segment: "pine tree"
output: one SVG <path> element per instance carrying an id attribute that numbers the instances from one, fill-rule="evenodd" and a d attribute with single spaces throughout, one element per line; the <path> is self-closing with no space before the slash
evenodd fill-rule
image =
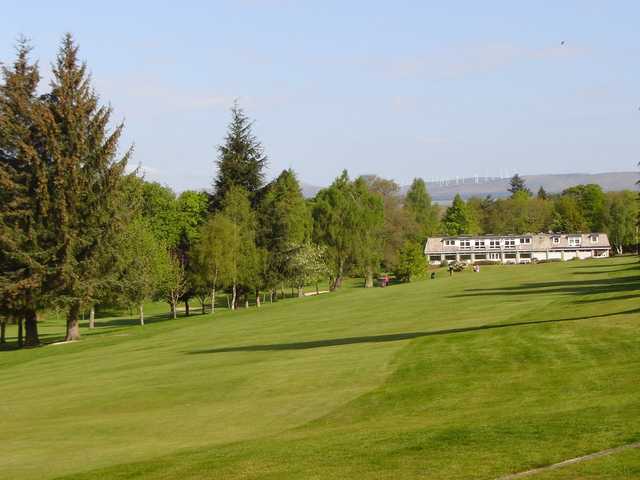
<path id="1" fill-rule="evenodd" d="M 53 257 L 54 246 L 48 234 L 48 216 L 49 200 L 47 168 L 41 155 L 41 132 L 39 128 L 41 109 L 35 93 L 40 79 L 38 66 L 29 61 L 30 45 L 25 38 L 18 42 L 16 59 L 11 67 L 2 66 L 3 83 L 0 87 L 0 315 L 11 316 L 18 319 L 19 325 L 24 321 L 26 336 L 25 344 L 31 346 L 39 344 L 37 324 L 37 309 L 44 307 L 43 281 Z"/>
<path id="2" fill-rule="evenodd" d="M 106 274 L 112 266 L 117 236 L 124 226 L 127 202 L 123 195 L 123 173 L 131 151 L 117 160 L 118 144 L 123 128 L 123 123 L 110 130 L 111 107 L 99 106 L 99 99 L 92 87 L 86 65 L 78 60 L 78 48 L 71 35 L 67 33 L 63 40 L 53 67 L 52 91 L 46 98 L 47 111 L 43 123 L 46 133 L 45 145 L 48 163 L 50 161 L 51 211 L 50 219 L 51 231 L 60 247 L 56 260 L 56 268 L 49 277 L 49 287 L 57 292 L 60 303 L 68 306 L 66 341 L 80 338 L 78 318 L 82 308 L 94 303 Z"/>
<path id="3" fill-rule="evenodd" d="M 253 134 L 253 123 L 236 102 L 231 109 L 232 118 L 228 128 L 228 132 L 224 144 L 218 147 L 217 176 L 214 182 L 214 190 L 210 205 L 214 209 L 221 209 L 222 202 L 231 186 L 239 186 L 246 190 L 253 205 L 257 203 L 257 194 L 264 182 L 264 170 L 267 164 L 267 159 L 262 145 Z"/>
<path id="4" fill-rule="evenodd" d="M 541 200 L 545 200 L 549 199 L 549 196 L 545 189 L 541 186 L 538 191 L 537 194 L 537 198 Z"/>
<path id="5" fill-rule="evenodd" d="M 512 196 L 519 192 L 525 192 L 529 196 L 533 195 L 531 192 L 526 186 L 525 180 L 516 173 L 510 180 L 510 186 L 508 190 L 512 195 Z"/>

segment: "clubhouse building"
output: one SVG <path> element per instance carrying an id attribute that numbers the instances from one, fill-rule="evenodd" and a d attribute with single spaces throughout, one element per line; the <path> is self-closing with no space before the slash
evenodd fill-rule
<path id="1" fill-rule="evenodd" d="M 508 235 L 494 235 L 474 236 L 466 235 L 429 238 L 426 243 L 424 252 L 430 265 L 440 265 L 452 261 L 472 263 L 477 262 L 513 263 L 525 263 L 554 260 L 563 261 L 575 259 L 598 258 L 604 258 L 609 257 L 611 247 L 607 235 L 603 233 L 577 234 L 540 234 Z"/>

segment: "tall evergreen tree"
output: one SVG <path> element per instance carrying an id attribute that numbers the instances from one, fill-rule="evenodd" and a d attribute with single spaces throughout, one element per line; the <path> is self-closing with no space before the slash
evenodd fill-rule
<path id="1" fill-rule="evenodd" d="M 109 269 L 113 266 L 112 257 L 119 233 L 122 229 L 127 215 L 123 184 L 124 172 L 130 151 L 118 158 L 118 142 L 123 129 L 123 123 L 110 129 L 111 108 L 99 105 L 98 96 L 92 87 L 86 64 L 78 60 L 78 48 L 71 35 L 67 33 L 63 40 L 53 67 L 52 89 L 46 100 L 47 111 L 43 123 L 46 133 L 45 146 L 47 160 L 50 164 L 51 211 L 50 222 L 51 231 L 60 247 L 57 253 L 56 268 L 49 277 L 49 287 L 58 292 L 60 302 L 68 307 L 66 341 L 80 338 L 78 319 L 82 308 L 93 303 Z"/>
<path id="2" fill-rule="evenodd" d="M 54 245 L 48 233 L 49 196 L 47 167 L 42 158 L 40 148 L 42 141 L 39 125 L 41 109 L 35 94 L 40 78 L 37 64 L 31 63 L 29 59 L 30 46 L 24 38 L 18 42 L 16 59 L 11 67 L 2 66 L 2 83 L 0 87 L 0 314 L 17 318 L 20 326 L 24 322 L 26 333 L 26 345 L 37 345 L 39 341 L 37 326 L 37 309 L 44 306 L 42 285 L 52 259 Z"/>
<path id="3" fill-rule="evenodd" d="M 516 173 L 510 180 L 510 186 L 508 190 L 513 196 L 519 192 L 525 192 L 528 196 L 532 195 L 531 191 L 527 188 L 525 180 Z"/>
<path id="4" fill-rule="evenodd" d="M 232 116 L 224 144 L 218 147 L 217 176 L 215 180 L 211 205 L 213 209 L 221 209 L 222 202 L 231 186 L 239 186 L 246 190 L 253 205 L 257 203 L 257 194 L 264 183 L 264 170 L 267 165 L 267 159 L 262 145 L 253 134 L 253 123 L 236 102 L 231 109 Z"/>
<path id="5" fill-rule="evenodd" d="M 540 186 L 540 187 L 537 193 L 537 198 L 541 200 L 547 200 L 549 197 L 548 193 L 546 191 L 543 186 Z"/>

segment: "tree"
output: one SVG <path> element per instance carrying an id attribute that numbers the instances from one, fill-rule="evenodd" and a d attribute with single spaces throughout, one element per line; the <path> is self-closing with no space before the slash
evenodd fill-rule
<path id="1" fill-rule="evenodd" d="M 512 195 L 512 197 L 519 192 L 523 192 L 527 194 L 527 196 L 531 196 L 532 194 L 530 190 L 526 186 L 525 180 L 516 173 L 510 180 L 510 186 L 508 190 Z"/>
<path id="2" fill-rule="evenodd" d="M 178 243 L 180 239 L 183 216 L 180 210 L 180 206 L 174 192 L 168 187 L 155 182 L 143 182 L 142 189 L 142 214 L 157 239 L 165 244 L 168 248 L 174 248 Z"/>
<path id="3" fill-rule="evenodd" d="M 471 234 L 476 232 L 478 228 L 473 217 L 464 201 L 459 194 L 455 195 L 452 205 L 448 207 L 442 220 L 444 229 L 448 235 L 452 235 Z"/>
<path id="4" fill-rule="evenodd" d="M 589 228 L 575 197 L 570 195 L 564 195 L 555 200 L 554 204 L 553 219 L 551 225 L 551 229 L 556 232 L 574 233 L 583 232 Z"/>
<path id="5" fill-rule="evenodd" d="M 353 266 L 365 274 L 367 287 L 372 279 L 373 272 L 380 260 L 382 243 L 380 238 L 383 222 L 383 208 L 381 199 L 369 191 L 364 180 L 360 179 L 355 182 L 350 182 L 346 169 L 329 187 L 318 192 L 313 202 L 314 236 L 315 242 L 326 247 L 326 256 L 330 274 L 330 289 L 334 290 L 340 287 L 344 276 Z"/>
<path id="6" fill-rule="evenodd" d="M 178 303 L 184 294 L 187 288 L 186 275 L 184 264 L 179 256 L 168 250 L 165 252 L 167 261 L 163 261 L 159 266 L 159 286 L 158 291 L 160 296 L 164 298 L 170 306 L 170 315 L 172 319 L 177 319 L 177 307 Z"/>
<path id="7" fill-rule="evenodd" d="M 586 185 L 578 185 L 570 188 L 563 191 L 562 196 L 570 196 L 574 198 L 577 206 L 581 213 L 586 223 L 586 229 L 595 232 L 603 231 L 606 220 L 606 197 L 601 187 L 595 184 L 588 184 Z"/>
<path id="8" fill-rule="evenodd" d="M 638 206 L 634 193 L 629 191 L 623 191 L 609 194 L 608 221 L 608 234 L 612 245 L 618 254 L 622 254 L 625 247 L 630 247 L 635 245 L 636 241 Z"/>
<path id="9" fill-rule="evenodd" d="M 78 318 L 82 307 L 93 304 L 108 270 L 112 267 L 110 258 L 119 233 L 125 225 L 126 218 L 121 207 L 127 200 L 122 197 L 123 173 L 130 155 L 130 150 L 118 159 L 118 142 L 123 129 L 123 123 L 109 129 L 111 108 L 99 105 L 98 97 L 91 85 L 86 65 L 78 61 L 78 48 L 68 33 L 63 39 L 53 70 L 52 91 L 46 98 L 46 110 L 43 123 L 46 134 L 44 141 L 47 159 L 50 163 L 51 209 L 49 217 L 51 234 L 60 246 L 56 267 L 49 276 L 49 288 L 55 289 L 59 301 L 68 307 L 66 341 L 80 338 Z"/>
<path id="10" fill-rule="evenodd" d="M 398 253 L 407 237 L 414 236 L 418 236 L 418 225 L 413 217 L 406 208 L 406 201 L 403 206 L 403 200 L 400 194 L 400 187 L 395 181 L 386 179 L 376 176 L 365 176 L 360 177 L 365 181 L 370 192 L 381 197 L 383 204 L 383 211 L 384 223 L 381 235 L 379 241 L 382 245 L 382 263 L 383 267 L 389 270 L 393 270 L 398 261 Z"/>
<path id="11" fill-rule="evenodd" d="M 264 285 L 275 287 L 277 283 L 285 280 L 285 274 L 289 269 L 287 263 L 290 259 L 289 253 L 291 245 L 299 245 L 309 240 L 311 232 L 311 215 L 301 191 L 297 178 L 292 170 L 285 170 L 268 186 L 258 208 L 258 221 L 257 244 L 266 251 L 266 264 L 262 276 Z"/>
<path id="12" fill-rule="evenodd" d="M 233 227 L 231 231 L 232 242 L 226 247 L 231 260 L 229 276 L 232 295 L 231 309 L 236 309 L 241 294 L 245 295 L 245 302 L 247 292 L 259 283 L 260 259 L 258 250 L 255 241 L 256 222 L 255 213 L 251 208 L 248 192 L 241 187 L 232 184 L 223 200 L 221 214 L 229 220 Z"/>
<path id="13" fill-rule="evenodd" d="M 218 147 L 217 176 L 214 182 L 214 191 L 212 199 L 212 208 L 217 209 L 221 208 L 223 200 L 232 186 L 238 186 L 245 189 L 251 202 L 255 205 L 257 200 L 257 193 L 264 183 L 264 170 L 267 165 L 267 159 L 262 145 L 253 134 L 253 123 L 236 102 L 231 109 L 232 116 L 224 144 Z"/>
<path id="14" fill-rule="evenodd" d="M 316 287 L 316 293 L 319 293 L 318 282 L 328 274 L 327 267 L 324 258 L 325 249 L 317 245 L 308 242 L 303 244 L 290 246 L 291 256 L 291 260 L 288 264 L 289 271 L 287 276 L 290 280 L 293 287 L 297 288 L 299 298 L 304 295 L 304 286 L 311 283 L 315 283 Z"/>
<path id="15" fill-rule="evenodd" d="M 2 66 L 3 83 L 0 87 L 0 314 L 17 318 L 20 326 L 25 325 L 27 346 L 39 344 L 37 324 L 37 310 L 45 305 L 43 285 L 45 276 L 55 258 L 56 244 L 51 241 L 48 227 L 49 199 L 48 170 L 40 148 L 42 133 L 40 126 L 41 105 L 35 95 L 40 78 L 37 64 L 32 64 L 29 59 L 30 46 L 24 38 L 18 42 L 16 59 L 11 67 Z"/>
<path id="16" fill-rule="evenodd" d="M 144 302 L 157 297 L 163 283 L 168 281 L 167 274 L 170 270 L 168 251 L 164 244 L 157 239 L 149 225 L 142 218 L 130 223 L 121 236 L 117 269 L 119 273 L 114 290 L 117 302 L 124 305 L 138 308 L 140 324 L 144 326 Z"/>
<path id="17" fill-rule="evenodd" d="M 405 282 L 409 282 L 414 278 L 423 275 L 426 271 L 426 260 L 421 246 L 422 245 L 414 241 L 408 240 L 403 246 L 400 252 L 400 259 L 395 272 L 396 277 L 401 281 Z"/>
<path id="18" fill-rule="evenodd" d="M 195 244 L 193 256 L 196 288 L 203 292 L 208 291 L 211 296 L 212 313 L 215 312 L 216 288 L 232 284 L 235 269 L 234 256 L 234 244 L 237 232 L 235 224 L 220 212 L 212 216 L 201 228 L 198 242 Z"/>
<path id="19" fill-rule="evenodd" d="M 356 215 L 355 220 L 356 234 L 355 243 L 353 247 L 355 264 L 359 269 L 365 280 L 365 288 L 373 288 L 373 277 L 378 270 L 383 257 L 384 243 L 383 237 L 384 233 L 384 210 L 383 199 L 370 191 L 365 180 L 361 176 L 353 184 L 353 189 L 355 200 L 353 207 Z"/>
<path id="20" fill-rule="evenodd" d="M 425 240 L 434 234 L 438 226 L 438 218 L 437 209 L 432 203 L 431 197 L 428 192 L 424 180 L 420 178 L 415 178 L 412 183 L 405 197 L 404 205 L 410 217 L 415 223 L 417 227 L 417 234 L 415 240 L 421 242 L 427 241 Z"/>
<path id="21" fill-rule="evenodd" d="M 543 187 L 541 185 L 537 193 L 537 198 L 541 200 L 545 200 L 549 199 L 549 196 L 545 189 Z"/>

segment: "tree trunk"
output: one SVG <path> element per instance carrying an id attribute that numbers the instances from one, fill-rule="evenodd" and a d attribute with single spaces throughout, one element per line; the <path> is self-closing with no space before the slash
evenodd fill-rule
<path id="1" fill-rule="evenodd" d="M 319 295 L 320 291 L 319 293 L 319 283 L 317 282 L 315 283 L 316 291 L 316 295 Z"/>
<path id="2" fill-rule="evenodd" d="M 304 297 L 304 288 L 301 286 L 299 286 L 298 289 L 298 298 L 300 298 Z"/>
<path id="3" fill-rule="evenodd" d="M 6 320 L 2 319 L 1 321 L 0 319 L 0 344 L 5 344 L 6 342 Z"/>
<path id="4" fill-rule="evenodd" d="M 22 317 L 18 317 L 17 319 L 18 325 L 18 334 L 17 338 L 18 348 L 22 348 L 24 344 L 23 337 L 23 321 Z"/>
<path id="5" fill-rule="evenodd" d="M 25 313 L 25 346 L 36 346 L 40 344 L 39 339 L 37 321 L 38 323 L 38 316 L 36 310 L 27 310 Z"/>
<path id="6" fill-rule="evenodd" d="M 95 307 L 92 305 L 90 309 L 89 326 L 90 330 L 91 329 L 95 328 Z"/>
<path id="7" fill-rule="evenodd" d="M 232 293 L 231 310 L 235 310 L 236 306 L 237 294 L 237 288 L 235 282 L 232 287 Z"/>
<path id="8" fill-rule="evenodd" d="M 261 306 L 260 291 L 258 290 L 256 290 L 256 306 L 259 308 Z"/>
<path id="9" fill-rule="evenodd" d="M 144 326 L 144 306 L 142 302 L 139 306 L 139 315 L 140 325 L 143 326 Z"/>
<path id="10" fill-rule="evenodd" d="M 215 305 L 216 291 L 215 287 L 212 288 L 211 299 L 211 313 L 215 313 Z"/>
<path id="11" fill-rule="evenodd" d="M 273 303 L 274 292 L 272 289 L 270 292 L 270 303 Z"/>
<path id="12" fill-rule="evenodd" d="M 177 319 L 177 299 L 176 301 L 172 301 L 171 308 L 171 313 L 172 319 Z"/>
<path id="13" fill-rule="evenodd" d="M 372 288 L 374 283 L 373 278 L 373 272 L 370 270 L 372 269 L 367 269 L 365 277 L 365 288 Z"/>
<path id="14" fill-rule="evenodd" d="M 228 309 L 232 309 L 231 308 L 230 298 L 228 294 L 226 294 L 226 298 L 228 307 Z"/>
<path id="15" fill-rule="evenodd" d="M 206 314 L 206 297 L 203 297 L 201 300 L 201 311 L 202 315 Z"/>
<path id="16" fill-rule="evenodd" d="M 188 299 L 186 299 L 184 300 L 185 306 L 185 315 L 188 316 L 190 315 L 190 308 Z"/>
<path id="17" fill-rule="evenodd" d="M 248 309 L 249 307 L 249 303 L 248 294 L 247 292 L 244 296 L 245 304 L 245 308 Z"/>
<path id="18" fill-rule="evenodd" d="M 80 305 L 77 303 L 75 303 L 70 306 L 67 316 L 66 329 L 66 335 L 64 341 L 70 341 L 79 340 L 80 338 L 79 321 L 78 321 L 80 310 Z"/>

